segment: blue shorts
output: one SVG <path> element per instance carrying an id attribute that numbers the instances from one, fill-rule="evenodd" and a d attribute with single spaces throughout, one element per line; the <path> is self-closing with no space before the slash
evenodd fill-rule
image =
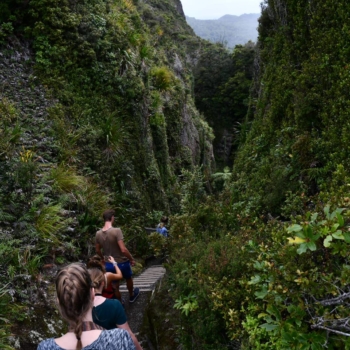
<path id="1" fill-rule="evenodd" d="M 130 279 L 132 275 L 132 271 L 130 263 L 130 261 L 125 261 L 127 262 L 119 263 L 117 264 L 122 273 L 124 279 Z"/>
<path id="2" fill-rule="evenodd" d="M 114 264 L 109 262 L 105 262 L 105 266 L 106 272 L 115 273 L 116 273 L 116 270 Z"/>

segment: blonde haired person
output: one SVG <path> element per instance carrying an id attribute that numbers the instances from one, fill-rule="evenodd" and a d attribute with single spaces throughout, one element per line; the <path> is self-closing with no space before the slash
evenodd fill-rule
<path id="1" fill-rule="evenodd" d="M 70 350 L 74 349 L 79 350 L 136 350 L 129 333 L 125 330 L 121 329 L 105 330 L 101 327 L 93 323 L 92 311 L 95 294 L 91 279 L 88 271 L 84 265 L 78 263 L 74 263 L 65 267 L 58 272 L 55 283 L 59 310 L 62 316 L 69 323 L 69 331 L 64 335 L 56 339 L 52 338 L 42 341 L 38 346 L 37 350 Z"/>
<path id="2" fill-rule="evenodd" d="M 88 270 L 92 281 L 92 286 L 94 287 L 95 291 L 94 307 L 92 313 L 94 323 L 95 323 L 108 330 L 118 328 L 120 328 L 128 331 L 132 339 L 137 350 L 143 350 L 139 343 L 136 337 L 131 330 L 126 317 L 124 309 L 122 305 L 119 300 L 115 299 L 107 299 L 101 294 L 104 289 L 106 281 L 105 277 L 103 273 L 100 269 L 94 268 Z"/>

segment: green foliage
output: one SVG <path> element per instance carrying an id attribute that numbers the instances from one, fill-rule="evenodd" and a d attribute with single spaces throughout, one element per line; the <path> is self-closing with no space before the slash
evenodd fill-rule
<path id="1" fill-rule="evenodd" d="M 154 210 L 146 214 L 146 219 L 145 223 L 147 226 L 148 227 L 155 227 L 155 225 L 159 222 L 161 217 L 164 216 L 164 212 L 162 211 L 158 211 Z"/>
<path id="2" fill-rule="evenodd" d="M 153 232 L 148 236 L 148 240 L 150 249 L 155 256 L 158 257 L 164 256 L 166 254 L 168 245 L 168 240 L 162 235 L 157 232 Z"/>
<path id="3" fill-rule="evenodd" d="M 347 1 L 302 2 L 291 0 L 265 0 L 260 20 L 255 77 L 248 116 L 237 121 L 243 125 L 243 133 L 234 163 L 231 180 L 220 196 L 205 199 L 196 197 L 198 186 L 183 186 L 182 195 L 188 204 L 182 206 L 182 215 L 172 217 L 172 243 L 170 247 L 170 278 L 169 289 L 180 310 L 186 305 L 186 297 L 195 295 L 199 307 L 181 318 L 185 329 L 181 334 L 185 348 L 219 348 L 228 344 L 230 339 L 240 339 L 242 349 L 348 349 L 349 281 L 349 160 L 348 85 L 348 58 L 349 39 L 344 31 L 348 26 L 346 17 L 350 10 Z M 211 81 L 210 71 L 201 70 L 200 64 L 197 77 L 203 78 L 197 90 L 209 99 L 197 98 L 209 111 L 213 106 L 209 89 Z M 216 67 L 232 68 L 218 48 L 216 55 L 208 50 L 206 59 Z M 232 86 L 245 85 L 240 71 L 220 92 L 229 93 Z M 201 183 L 194 176 L 188 183 Z M 218 72 L 217 80 L 226 81 Z"/>
<path id="4" fill-rule="evenodd" d="M 195 211 L 201 199 L 204 197 L 205 193 L 202 172 L 200 168 L 196 167 L 191 171 L 184 169 L 182 173 L 181 194 L 181 208 L 183 212 L 191 213 Z"/>
<path id="5" fill-rule="evenodd" d="M 328 205 L 323 209 L 325 218 L 320 221 L 318 213 L 314 213 L 303 226 L 296 224 L 293 225 L 288 228 L 288 232 L 296 235 L 295 239 L 289 238 L 289 242 L 292 244 L 300 244 L 298 251 L 299 254 L 305 253 L 308 249 L 314 252 L 317 248 L 317 243 L 319 238 L 323 238 L 323 247 L 330 248 L 338 247 L 336 249 L 337 253 L 345 254 L 339 251 L 339 246 L 336 241 L 332 244 L 332 240 L 343 240 L 348 243 L 350 243 L 350 234 L 344 230 L 344 224 L 345 222 L 342 213 L 345 209 L 337 208 L 330 214 L 330 206 Z"/>
<path id="6" fill-rule="evenodd" d="M 232 172 L 231 174 L 230 169 L 229 167 L 225 167 L 223 171 L 224 172 L 218 172 L 214 174 L 212 174 L 213 183 L 217 186 L 221 183 L 223 187 L 227 187 L 231 178 Z"/>
<path id="7" fill-rule="evenodd" d="M 189 296 L 181 297 L 175 301 L 174 308 L 178 309 L 187 316 L 188 316 L 190 312 L 194 312 L 197 308 L 198 310 L 198 303 L 196 299 L 196 295 L 192 294 L 187 295 Z"/>
<path id="8" fill-rule="evenodd" d="M 348 127 L 348 109 L 346 105 L 349 93 L 342 88 L 348 83 L 346 73 L 348 40 L 343 33 L 343 26 L 347 24 L 343 14 L 349 6 L 344 2 L 334 5 L 330 0 L 319 4 L 301 4 L 296 1 L 277 2 L 272 0 L 265 3 L 259 26 L 259 49 L 257 58 L 260 66 L 254 83 L 251 110 L 256 111 L 250 132 L 242 146 L 235 163 L 236 178 L 247 177 L 249 181 L 244 181 L 252 191 L 247 196 L 256 198 L 257 206 L 264 207 L 275 215 L 279 215 L 288 192 L 302 192 L 312 195 L 316 193 L 329 174 L 335 170 L 338 164 L 343 164 L 347 169 Z M 260 192 L 260 188 L 269 187 L 270 197 Z M 263 167 L 270 169 L 264 173 Z"/>
<path id="9" fill-rule="evenodd" d="M 167 67 L 163 66 L 163 67 L 154 67 L 150 73 L 153 79 L 153 84 L 155 88 L 161 91 L 166 91 L 170 89 L 173 86 L 175 77 L 174 76 L 172 72 Z"/>
<path id="10" fill-rule="evenodd" d="M 19 161 L 15 170 L 15 183 L 21 190 L 24 198 L 22 199 L 29 203 L 32 200 L 34 188 L 35 188 L 36 176 L 38 168 L 38 164 L 34 157 L 34 152 L 28 149 L 27 151 L 23 146 L 23 150 L 19 154 Z"/>
<path id="11" fill-rule="evenodd" d="M 4 266 L 6 266 L 14 263 L 14 261 L 15 261 L 19 251 L 18 248 L 20 241 L 21 240 L 17 240 L 4 236 L 6 235 L 2 235 L 2 242 L 0 245 L 0 251 L 1 261 Z"/>
<path id="12" fill-rule="evenodd" d="M 93 214 L 99 217 L 101 213 L 108 208 L 108 204 L 110 199 L 110 195 L 104 191 L 96 184 L 92 182 L 87 181 L 82 189 L 77 192 L 76 197 L 78 208 L 83 212 Z"/>
<path id="13" fill-rule="evenodd" d="M 10 330 L 10 326 L 9 321 L 6 317 L 9 313 L 8 307 L 9 303 L 8 301 L 9 297 L 8 292 L 8 287 L 9 286 L 5 285 L 0 288 L 0 326 L 1 324 L 0 333 L 0 345 L 1 349 L 8 350 L 14 350 L 12 349 L 14 348 L 9 345 L 9 339 L 8 339 L 11 335 Z"/>
<path id="14" fill-rule="evenodd" d="M 85 183 L 85 179 L 81 176 L 77 175 L 75 169 L 67 167 L 65 164 L 59 164 L 56 168 L 52 168 L 48 178 L 49 181 L 52 181 L 52 185 L 53 189 L 61 193 L 70 193 L 77 189 L 82 189 Z"/>
<path id="15" fill-rule="evenodd" d="M 242 339 L 242 348 L 275 349 L 295 348 L 301 342 L 306 349 L 319 348 L 326 342 L 332 348 L 339 346 L 339 337 L 334 333 L 330 336 L 322 332 L 322 327 L 336 331 L 341 329 L 341 325 L 335 327 L 333 319 L 346 319 L 346 308 L 335 306 L 330 300 L 342 298 L 342 289 L 348 285 L 348 245 L 337 231 L 347 234 L 347 227 L 342 226 L 348 221 L 350 209 L 330 211 L 330 206 L 322 207 L 315 197 L 316 209 L 299 217 L 297 222 L 288 227 L 281 222 L 273 221 L 266 224 L 256 218 L 238 218 L 239 229 L 232 235 L 226 221 L 216 221 L 214 226 L 198 225 L 202 218 L 203 205 L 199 206 L 195 214 L 174 218 L 172 222 L 172 235 L 174 239 L 171 257 L 174 261 L 171 270 L 174 292 L 178 308 L 185 305 L 185 296 L 195 295 L 199 306 L 196 316 L 187 320 L 187 326 L 195 337 L 201 332 L 196 320 L 205 318 L 209 309 L 212 317 L 223 324 L 230 339 Z M 212 224 L 215 216 L 224 217 L 225 202 L 213 202 L 210 209 L 215 211 L 208 220 Z M 293 245 L 288 244 L 288 237 L 296 233 L 304 242 L 289 240 Z M 323 239 L 334 234 L 332 246 L 326 247 Z M 213 344 L 209 337 L 205 337 L 204 344 Z M 216 332 L 206 324 L 206 331 Z M 236 227 L 233 220 L 231 229 Z M 305 243 L 305 249 L 299 249 Z M 312 332 L 309 328 L 308 324 L 312 325 Z M 216 234 L 215 241 L 211 238 Z"/>
<path id="16" fill-rule="evenodd" d="M 102 119 L 99 123 L 100 133 L 99 140 L 100 144 L 104 147 L 103 153 L 107 161 L 116 161 L 116 158 L 123 153 L 123 149 L 127 143 L 127 134 L 125 128 L 122 124 L 122 120 L 112 116 L 108 116 Z"/>
<path id="17" fill-rule="evenodd" d="M 230 158 L 232 154 L 232 144 L 237 144 L 239 136 L 231 140 L 231 135 L 233 127 L 239 123 L 243 122 L 248 110 L 250 88 L 253 77 L 253 67 L 255 48 L 253 43 L 249 42 L 243 46 L 238 44 L 231 53 L 222 46 L 218 44 L 205 46 L 194 73 L 195 83 L 194 89 L 196 105 L 200 111 L 204 114 L 209 123 L 213 127 L 215 135 L 214 148 L 217 163 L 224 165 L 231 161 Z M 226 147 L 229 148 L 224 155 L 221 150 Z"/>
<path id="18" fill-rule="evenodd" d="M 67 226 L 69 224 L 69 220 L 63 218 L 63 208 L 58 204 L 43 207 L 36 218 L 35 227 L 43 241 L 50 242 L 51 247 L 57 247 L 60 243 L 59 237 L 60 237 L 59 233 L 63 231 Z"/>
<path id="19" fill-rule="evenodd" d="M 6 156 L 10 156 L 13 150 L 21 135 L 21 129 L 18 123 L 18 113 L 14 105 L 8 100 L 8 99 L 4 98 L 0 100 L 0 160 Z"/>
<path id="20" fill-rule="evenodd" d="M 127 0 L 86 0 L 75 2 L 64 0 L 36 0 L 26 1 L 6 0 L 1 3 L 0 40 L 14 34 L 2 49 L 0 57 L 2 74 L 8 81 L 0 105 L 0 176 L 2 185 L 0 189 L 0 231 L 5 237 L 0 246 L 1 257 L 0 281 L 9 282 L 14 303 L 29 303 L 41 280 L 41 265 L 45 263 L 63 263 L 84 258 L 93 251 L 92 236 L 101 223 L 101 213 L 107 208 L 115 207 L 119 224 L 123 227 L 126 242 L 131 251 L 139 256 L 149 254 L 152 249 L 160 253 L 167 252 L 169 242 L 159 235 L 150 243 L 144 231 L 145 215 L 151 211 L 168 213 L 181 210 L 179 200 L 183 199 L 183 208 L 194 208 L 205 194 L 199 169 L 201 164 L 206 180 L 210 179 L 212 164 L 212 130 L 196 110 L 191 92 L 193 88 L 192 66 L 197 58 L 200 39 L 195 37 L 172 1 L 135 2 Z M 194 180 L 189 169 L 196 169 Z"/>
<path id="21" fill-rule="evenodd" d="M 26 247 L 23 251 L 19 252 L 17 256 L 16 267 L 17 273 L 25 275 L 29 275 L 33 277 L 33 278 L 37 277 L 37 275 L 42 265 L 44 256 L 46 255 L 40 255 L 35 252 L 35 253 L 34 257 L 32 254 L 32 250 L 30 247 Z M 17 263 L 18 260 L 18 265 Z"/>

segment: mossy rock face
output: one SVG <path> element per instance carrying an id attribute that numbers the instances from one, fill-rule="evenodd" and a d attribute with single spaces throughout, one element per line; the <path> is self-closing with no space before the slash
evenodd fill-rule
<path id="1" fill-rule="evenodd" d="M 174 301 L 169 294 L 167 288 L 166 282 L 159 285 L 151 299 L 144 316 L 144 322 L 140 334 L 140 339 L 147 339 L 148 346 L 147 349 L 157 349 L 170 350 L 179 348 L 179 333 L 174 330 L 179 330 L 181 322 L 178 313 L 178 311 L 173 308 Z"/>
<path id="2" fill-rule="evenodd" d="M 67 332 L 67 324 L 62 319 L 56 306 L 56 299 L 55 286 L 53 282 L 43 281 L 40 286 L 36 288 L 36 293 L 33 293 L 31 306 L 28 306 L 24 312 L 26 314 L 24 320 L 19 322 L 13 326 L 12 331 L 13 336 L 11 339 L 12 346 L 16 349 L 36 349 L 37 345 L 43 340 L 48 338 L 57 337 Z"/>

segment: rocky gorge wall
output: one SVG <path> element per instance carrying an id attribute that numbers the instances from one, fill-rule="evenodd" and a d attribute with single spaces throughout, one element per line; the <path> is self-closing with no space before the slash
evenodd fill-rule
<path id="1" fill-rule="evenodd" d="M 93 235 L 99 225 L 101 212 L 108 207 L 115 207 L 129 243 L 138 242 L 138 255 L 142 255 L 148 248 L 142 235 L 142 226 L 146 213 L 158 210 L 168 213 L 180 210 L 182 172 L 202 166 L 209 177 L 214 163 L 212 148 L 212 131 L 195 107 L 193 103 L 191 69 L 198 54 L 198 41 L 186 26 L 179 3 L 167 3 L 171 16 L 146 3 L 138 9 L 125 0 L 110 6 L 109 2 L 100 1 L 96 7 L 88 0 L 76 7 L 67 5 L 64 1 L 42 7 L 36 1 L 24 6 L 22 24 L 27 26 L 25 37 L 19 27 L 0 44 L 0 273 L 0 281 L 6 288 L 0 315 L 8 318 L 14 335 L 11 345 L 19 349 L 31 349 L 43 338 L 58 335 L 66 327 L 58 320 L 52 297 L 52 277 L 57 266 L 73 261 L 82 260 L 93 253 Z M 142 16 L 162 16 L 160 26 L 141 20 Z M 170 18 L 172 25 L 166 23 L 165 16 Z"/>

